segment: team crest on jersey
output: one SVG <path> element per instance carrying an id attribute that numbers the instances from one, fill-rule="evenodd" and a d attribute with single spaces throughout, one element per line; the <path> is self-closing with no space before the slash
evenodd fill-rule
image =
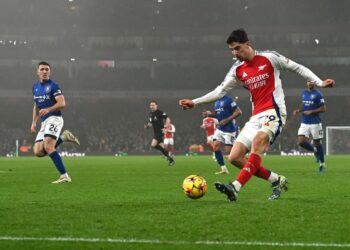
<path id="1" fill-rule="evenodd" d="M 267 65 L 265 64 L 263 65 L 262 65 L 258 67 L 258 71 L 260 71 L 264 70 Z"/>
<path id="2" fill-rule="evenodd" d="M 46 86 L 45 88 L 45 92 L 48 93 L 49 93 L 51 89 L 50 86 Z"/>

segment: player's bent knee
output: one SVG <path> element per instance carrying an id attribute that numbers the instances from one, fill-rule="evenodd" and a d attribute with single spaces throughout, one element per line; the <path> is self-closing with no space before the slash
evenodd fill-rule
<path id="1" fill-rule="evenodd" d="M 221 143 L 219 142 L 214 142 L 213 145 L 213 150 L 216 151 L 220 150 L 221 146 Z"/>
<path id="2" fill-rule="evenodd" d="M 244 158 L 243 158 L 239 156 L 233 155 L 229 155 L 228 159 L 230 163 L 239 168 L 242 168 L 244 164 Z"/>
<path id="3" fill-rule="evenodd" d="M 306 138 L 299 138 L 298 140 L 298 144 L 300 147 L 304 147 L 303 146 L 306 140 L 304 139 Z"/>
<path id="4" fill-rule="evenodd" d="M 46 152 L 39 150 L 34 149 L 33 152 L 35 156 L 40 157 L 44 157 L 46 154 Z"/>
<path id="5" fill-rule="evenodd" d="M 269 142 L 269 135 L 266 133 L 258 133 L 254 139 L 252 143 L 251 153 L 257 153 L 259 154 L 264 152 Z"/>
<path id="6" fill-rule="evenodd" d="M 49 154 L 53 152 L 54 150 L 55 152 L 55 150 L 54 146 L 45 144 L 44 146 L 44 150 Z"/>

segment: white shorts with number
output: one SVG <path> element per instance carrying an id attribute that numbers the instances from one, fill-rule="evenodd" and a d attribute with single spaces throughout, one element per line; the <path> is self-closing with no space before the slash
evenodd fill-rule
<path id="1" fill-rule="evenodd" d="M 213 141 L 213 139 L 214 135 L 209 135 L 211 136 L 207 136 L 207 143 L 212 143 Z"/>
<path id="2" fill-rule="evenodd" d="M 172 138 L 165 138 L 163 143 L 166 145 L 174 145 L 174 139 Z"/>
<path id="3" fill-rule="evenodd" d="M 218 129 L 216 129 L 213 136 L 213 141 L 219 141 L 225 144 L 226 145 L 233 145 L 234 142 L 236 138 L 236 132 L 224 132 Z"/>
<path id="4" fill-rule="evenodd" d="M 267 133 L 269 137 L 270 144 L 272 144 L 281 132 L 286 120 L 286 113 L 282 114 L 278 112 L 274 109 L 270 109 L 258 114 L 251 117 L 239 134 L 236 141 L 241 143 L 245 145 L 249 151 L 250 150 L 252 142 L 258 132 L 261 131 Z"/>
<path id="5" fill-rule="evenodd" d="M 49 117 L 41 123 L 41 128 L 36 137 L 35 142 L 42 141 L 45 139 L 43 138 L 48 136 L 57 139 L 59 137 L 64 124 L 63 118 L 60 116 L 51 116 Z"/>
<path id="6" fill-rule="evenodd" d="M 308 138 L 310 138 L 310 134 L 312 136 L 313 140 L 323 139 L 323 130 L 322 125 L 321 123 L 317 124 L 307 124 L 301 123 L 301 126 L 299 127 L 298 134 L 300 136 L 304 136 Z"/>

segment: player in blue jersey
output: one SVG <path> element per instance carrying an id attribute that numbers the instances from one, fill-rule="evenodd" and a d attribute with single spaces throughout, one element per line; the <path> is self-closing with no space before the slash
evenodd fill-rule
<path id="1" fill-rule="evenodd" d="M 217 171 L 216 174 L 228 174 L 229 172 L 224 162 L 224 158 L 220 148 L 225 146 L 225 150 L 226 154 L 229 154 L 236 137 L 237 127 L 234 119 L 238 117 L 242 113 L 240 109 L 232 98 L 228 96 L 224 96 L 216 101 L 214 105 L 215 113 L 213 114 L 209 111 L 205 111 L 203 115 L 211 117 L 216 118 L 219 122 L 214 134 L 213 139 L 213 150 L 215 154 L 215 157 L 221 169 L 218 173 Z"/>
<path id="2" fill-rule="evenodd" d="M 320 91 L 315 89 L 315 83 L 311 81 L 307 81 L 307 90 L 303 91 L 302 96 L 302 107 L 293 111 L 294 116 L 295 115 L 302 112 L 302 119 L 301 124 L 298 131 L 298 145 L 311 152 L 314 152 L 316 158 L 320 165 L 319 172 L 325 171 L 324 151 L 321 142 L 323 138 L 323 132 L 321 120 L 319 114 L 326 111 L 324 99 Z M 312 137 L 314 146 L 311 145 L 307 138 L 310 138 L 310 134 Z"/>
<path id="3" fill-rule="evenodd" d="M 71 178 L 68 175 L 62 160 L 56 149 L 63 141 L 68 141 L 80 145 L 79 141 L 70 131 L 66 130 L 60 135 L 64 123 L 62 117 L 61 110 L 66 106 L 64 97 L 59 86 L 55 82 L 50 79 L 51 69 L 50 65 L 46 62 L 39 62 L 37 70 L 39 81 L 33 85 L 32 90 L 34 98 L 34 103 L 31 130 L 32 133 L 37 133 L 36 126 L 40 117 L 41 122 L 41 127 L 36 137 L 33 149 L 35 156 L 42 157 L 48 154 L 54 163 L 60 174 L 60 176 L 58 180 L 51 182 L 56 184 L 60 183 L 71 182 Z"/>

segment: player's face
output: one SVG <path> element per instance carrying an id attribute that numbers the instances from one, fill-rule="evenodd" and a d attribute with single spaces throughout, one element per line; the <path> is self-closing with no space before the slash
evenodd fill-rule
<path id="1" fill-rule="evenodd" d="M 307 88 L 310 90 L 314 89 L 315 83 L 313 82 L 308 81 L 307 84 Z"/>
<path id="2" fill-rule="evenodd" d="M 251 60 L 252 56 L 252 49 L 251 49 L 249 41 L 245 43 L 240 43 L 234 42 L 228 45 L 229 49 L 231 50 L 234 57 L 241 61 L 247 61 Z"/>
<path id="3" fill-rule="evenodd" d="M 202 111 L 202 117 L 204 118 L 208 117 L 207 110 L 203 110 L 205 111 Z"/>
<path id="4" fill-rule="evenodd" d="M 51 74 L 50 67 L 47 65 L 39 65 L 37 72 L 37 74 L 39 78 L 40 82 L 41 81 L 49 80 L 50 78 L 50 72 Z"/>
<path id="5" fill-rule="evenodd" d="M 150 103 L 150 108 L 152 112 L 156 111 L 157 109 L 157 104 L 153 102 Z"/>

